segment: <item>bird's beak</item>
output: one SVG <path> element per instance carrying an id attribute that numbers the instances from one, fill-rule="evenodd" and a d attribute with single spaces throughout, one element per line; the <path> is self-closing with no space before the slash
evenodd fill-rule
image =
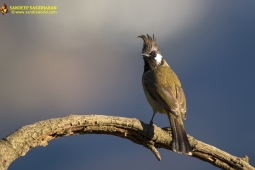
<path id="1" fill-rule="evenodd" d="M 149 57 L 149 55 L 145 53 L 142 53 L 141 56 L 148 57 Z"/>

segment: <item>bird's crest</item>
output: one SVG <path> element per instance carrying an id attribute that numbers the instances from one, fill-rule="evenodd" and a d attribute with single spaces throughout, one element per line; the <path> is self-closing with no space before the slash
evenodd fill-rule
<path id="1" fill-rule="evenodd" d="M 160 52 L 156 43 L 156 38 L 155 38 L 153 33 L 153 37 L 152 37 L 147 34 L 147 37 L 146 35 L 142 35 L 138 36 L 138 37 L 143 39 L 144 43 L 143 46 L 142 53 L 147 53 L 147 54 L 151 52 L 151 51 L 155 51 L 159 53 L 160 55 Z"/>

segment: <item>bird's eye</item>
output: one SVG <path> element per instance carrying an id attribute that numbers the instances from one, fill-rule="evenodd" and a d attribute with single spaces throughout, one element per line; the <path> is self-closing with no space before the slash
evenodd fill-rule
<path id="1" fill-rule="evenodd" d="M 155 51 L 151 51 L 149 55 L 152 57 L 156 57 L 156 52 Z"/>

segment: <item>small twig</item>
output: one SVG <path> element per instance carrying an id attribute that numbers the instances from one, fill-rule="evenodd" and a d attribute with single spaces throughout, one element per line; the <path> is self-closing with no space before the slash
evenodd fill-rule
<path id="1" fill-rule="evenodd" d="M 153 153 L 160 162 L 161 158 L 161 157 L 158 151 L 153 144 L 148 144 L 147 146 Z"/>

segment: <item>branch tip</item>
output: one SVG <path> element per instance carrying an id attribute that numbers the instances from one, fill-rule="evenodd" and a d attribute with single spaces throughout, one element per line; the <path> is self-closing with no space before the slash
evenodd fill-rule
<path id="1" fill-rule="evenodd" d="M 161 157 L 158 151 L 155 147 L 154 145 L 150 144 L 149 143 L 148 147 L 153 153 L 159 161 L 161 161 Z"/>

